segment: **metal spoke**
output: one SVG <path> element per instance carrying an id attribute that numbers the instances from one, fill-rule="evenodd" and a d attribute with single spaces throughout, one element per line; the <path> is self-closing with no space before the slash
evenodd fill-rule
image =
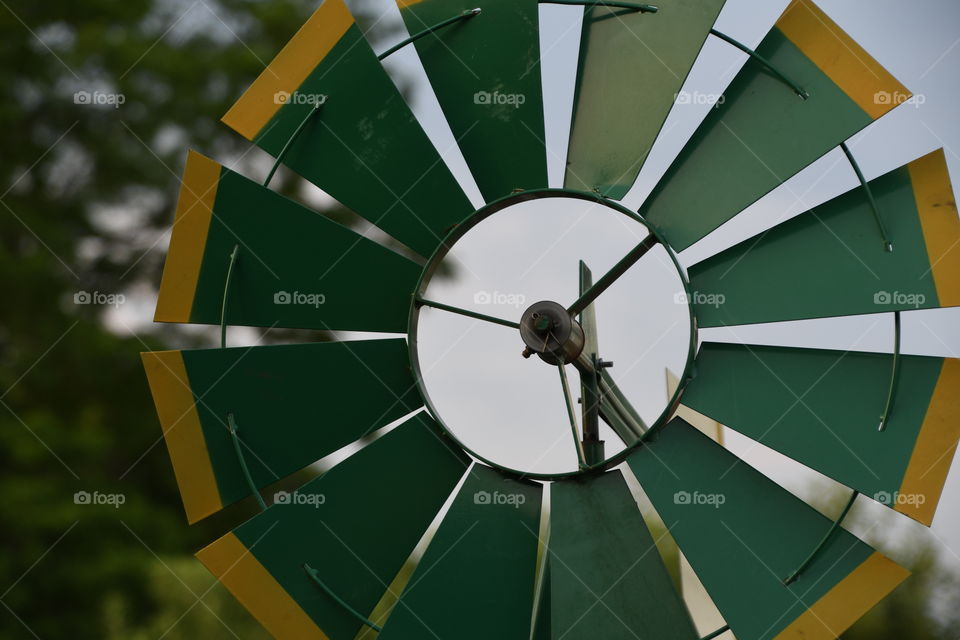
<path id="1" fill-rule="evenodd" d="M 587 468 L 587 464 L 578 428 L 576 423 L 575 412 L 564 365 L 562 363 L 558 365 L 570 426 L 577 453 L 578 460 L 580 468 Z"/>
<path id="2" fill-rule="evenodd" d="M 588 289 L 567 309 L 571 315 L 579 314 L 652 248 L 659 242 L 652 233 L 649 235 L 617 263 L 592 286 Z"/>
<path id="3" fill-rule="evenodd" d="M 465 309 L 444 304 L 434 301 L 418 297 L 416 300 L 417 306 L 426 306 L 457 314 L 516 329 L 520 328 L 519 323 L 476 312 Z"/>

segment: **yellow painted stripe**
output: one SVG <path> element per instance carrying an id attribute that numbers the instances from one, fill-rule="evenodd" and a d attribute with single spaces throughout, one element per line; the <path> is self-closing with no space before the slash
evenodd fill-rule
<path id="1" fill-rule="evenodd" d="M 189 322 L 218 186 L 222 168 L 220 164 L 194 151 L 190 151 L 185 168 L 172 233 L 170 245 L 162 277 L 155 316 L 156 322 Z"/>
<path id="2" fill-rule="evenodd" d="M 777 636 L 774 640 L 834 640 L 881 600 L 906 578 L 911 572 L 875 551 L 864 562 L 820 599 Z"/>
<path id="3" fill-rule="evenodd" d="M 223 122 L 249 140 L 253 140 L 280 109 L 284 101 L 278 98 L 278 94 L 293 94 L 328 54 L 353 24 L 354 20 L 343 0 L 325 0 L 264 71 L 224 116 Z"/>
<path id="4" fill-rule="evenodd" d="M 908 167 L 935 285 L 940 307 L 960 306 L 960 220 L 943 149 L 939 149 L 910 163 Z"/>
<path id="5" fill-rule="evenodd" d="M 811 0 L 793 0 L 776 24 L 777 28 L 873 119 L 878 118 L 912 95 L 905 87 L 835 23 Z"/>
<path id="6" fill-rule="evenodd" d="M 899 491 L 901 497 L 894 509 L 930 526 L 960 438 L 960 359 L 945 359 Z"/>
<path id="7" fill-rule="evenodd" d="M 181 351 L 142 352 L 142 358 L 161 425 L 189 522 L 193 523 L 221 509 L 222 503 L 183 359 Z"/>
<path id="8" fill-rule="evenodd" d="M 278 640 L 326 640 L 327 637 L 304 611 L 233 533 L 229 533 L 197 553 L 197 557 L 227 588 L 254 617 Z M 268 530 L 265 540 L 271 535 Z"/>

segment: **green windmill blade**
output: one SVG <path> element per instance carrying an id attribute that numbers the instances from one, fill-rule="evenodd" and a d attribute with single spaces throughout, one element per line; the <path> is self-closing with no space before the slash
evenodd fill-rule
<path id="1" fill-rule="evenodd" d="M 684 392 L 683 403 L 725 425 L 929 526 L 932 520 L 960 434 L 960 401 L 955 393 L 960 383 L 960 360 L 903 355 L 894 360 L 890 355 L 765 346 L 704 343 L 697 357 L 697 375 Z M 891 377 L 895 367 L 894 392 L 890 397 Z M 889 414 L 882 431 L 878 428 L 885 413 Z"/>
<path id="2" fill-rule="evenodd" d="M 472 468 L 384 627 L 380 638 L 387 640 L 430 637 L 476 639 L 496 638 L 526 640 L 530 633 L 535 581 L 542 490 L 540 484 L 509 478 L 491 468 L 476 463 Z"/>
<path id="3" fill-rule="evenodd" d="M 410 297 L 420 273 L 416 263 L 192 151 L 187 161 L 156 312 L 155 321 L 245 325 L 267 327 L 394 332 L 405 332 Z M 235 248 L 238 254 L 234 263 L 230 260 Z"/>
<path id="4" fill-rule="evenodd" d="M 549 548 L 551 567 L 548 584 L 550 601 L 561 605 L 550 608 L 552 637 L 571 640 L 626 637 L 653 640 L 659 638 L 698 640 L 698 636 L 681 597 L 677 592 L 638 507 L 620 472 L 614 471 L 586 479 L 555 482 L 551 488 L 551 520 Z"/>
<path id="5" fill-rule="evenodd" d="M 960 305 L 960 252 L 951 251 L 960 240 L 960 221 L 943 151 L 937 150 L 868 183 L 869 193 L 859 187 L 689 268 L 698 323 L 705 327 L 955 306 Z M 883 224 L 880 228 L 871 207 L 871 197 Z M 884 240 L 889 240 L 894 250 L 886 250 Z"/>
<path id="6" fill-rule="evenodd" d="M 528 190 L 547 187 L 547 176 L 543 102 L 541 82 L 538 0 L 396 0 L 410 34 L 418 34 L 457 16 L 467 15 L 471 17 L 417 39 L 415 46 L 435 94 L 466 161 L 485 200 L 489 203 L 518 189 Z"/>
<path id="7" fill-rule="evenodd" d="M 252 494 L 252 487 L 262 488 L 301 469 L 422 406 L 410 369 L 404 340 L 384 340 L 200 350 L 152 352 L 142 356 L 189 521 L 194 522 Z"/>
<path id="8" fill-rule="evenodd" d="M 360 215 L 422 255 L 430 255 L 450 229 L 474 209 L 373 52 L 342 0 L 324 0 L 315 13 L 226 115 L 223 122 Z"/>
<path id="9" fill-rule="evenodd" d="M 750 57 L 724 93 L 724 101 L 711 110 L 640 209 L 640 213 L 665 236 L 674 249 L 681 252 L 909 97 L 907 90 L 810 0 L 794 0 L 754 52 L 761 58 Z"/>
<path id="10" fill-rule="evenodd" d="M 762 640 L 804 638 L 835 638 L 908 576 L 907 571 L 832 522 L 680 418 L 673 419 L 649 445 L 632 453 L 626 461 L 738 640 Z M 805 562 L 823 539 L 825 543 L 804 568 Z M 789 578 L 802 566 L 804 570 L 788 585 Z"/>
<path id="11" fill-rule="evenodd" d="M 601 3 L 584 8 L 580 55 L 564 184 L 566 188 L 598 192 L 609 198 L 622 199 L 632 186 L 726 0 L 672 0 L 647 4 L 629 3 L 646 9 L 633 10 L 620 5 L 606 7 Z"/>
<path id="12" fill-rule="evenodd" d="M 366 624 L 366 620 L 417 544 L 466 469 L 467 459 L 425 414 L 419 414 L 376 441 L 199 552 L 198 558 L 276 638 L 352 640 Z"/>

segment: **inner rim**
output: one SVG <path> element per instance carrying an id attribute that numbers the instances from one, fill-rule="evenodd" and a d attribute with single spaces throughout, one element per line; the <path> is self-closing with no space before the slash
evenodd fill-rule
<path id="1" fill-rule="evenodd" d="M 697 329 L 692 307 L 689 283 L 685 273 L 674 253 L 654 229 L 650 228 L 641 216 L 617 203 L 606 199 L 598 194 L 561 189 L 542 189 L 510 195 L 493 202 L 478 210 L 453 229 L 430 258 L 423 271 L 411 303 L 408 342 L 412 368 L 418 388 L 426 406 L 433 417 L 452 440 L 479 461 L 514 476 L 546 480 L 553 480 L 603 471 L 619 463 L 635 448 L 642 445 L 642 441 L 634 442 L 615 454 L 588 468 L 559 472 L 539 472 L 512 468 L 481 455 L 467 445 L 446 423 L 432 400 L 422 374 L 418 346 L 418 332 L 422 297 L 441 264 L 454 245 L 479 223 L 501 210 L 529 201 L 552 198 L 585 201 L 600 205 L 643 225 L 650 235 L 647 241 L 654 240 L 663 246 L 683 287 L 683 301 L 689 321 L 689 340 L 686 360 L 678 385 L 658 418 L 650 422 L 649 431 L 654 432 L 671 418 L 677 407 L 681 393 L 689 380 L 697 343 Z M 561 304 L 545 300 L 542 304 L 550 304 L 563 309 Z M 519 328 L 520 323 L 501 323 Z M 570 327 L 580 327 L 579 323 L 573 320 Z M 553 315 L 550 320 L 555 321 L 563 316 Z M 607 366 L 611 364 L 600 361 L 597 366 Z M 548 356 L 544 361 L 553 364 Z"/>

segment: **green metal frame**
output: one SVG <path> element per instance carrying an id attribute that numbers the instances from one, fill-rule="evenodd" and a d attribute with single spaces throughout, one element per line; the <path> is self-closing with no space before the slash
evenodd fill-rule
<path id="1" fill-rule="evenodd" d="M 452 229 L 429 258 L 411 297 L 408 326 L 408 346 L 413 376 L 426 408 L 448 436 L 474 458 L 511 476 L 541 480 L 556 480 L 591 473 L 600 473 L 620 463 L 634 450 L 643 444 L 671 419 L 679 404 L 681 395 L 692 377 L 698 342 L 698 327 L 692 304 L 692 295 L 689 280 L 675 253 L 657 231 L 649 226 L 639 214 L 597 193 L 565 189 L 546 188 L 519 192 L 493 201 L 476 211 Z M 547 198 L 571 198 L 600 204 L 645 226 L 652 237 L 664 247 L 680 277 L 687 300 L 690 334 L 686 363 L 678 385 L 663 412 L 637 442 L 626 446 L 624 450 L 596 464 L 574 471 L 554 473 L 539 473 L 509 468 L 481 456 L 465 444 L 445 423 L 432 401 L 422 374 L 417 346 L 419 313 L 425 299 L 423 295 L 439 266 L 454 244 L 475 226 L 491 216 L 515 204 Z"/>

